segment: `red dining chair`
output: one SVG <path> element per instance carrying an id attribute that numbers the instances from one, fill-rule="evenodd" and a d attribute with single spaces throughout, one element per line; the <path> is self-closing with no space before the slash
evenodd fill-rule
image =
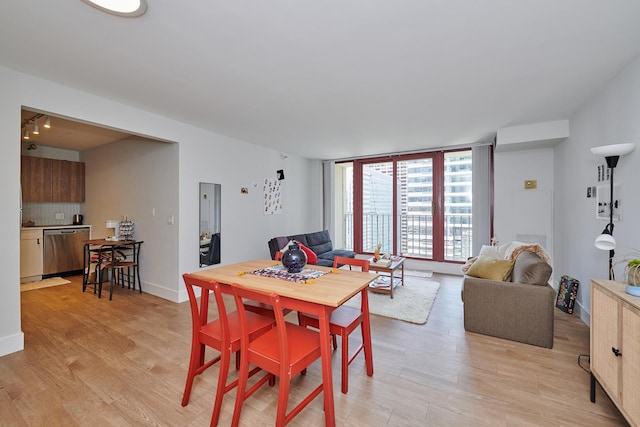
<path id="1" fill-rule="evenodd" d="M 246 391 L 250 363 L 280 378 L 276 420 L 276 426 L 283 426 L 288 423 L 322 392 L 323 387 L 322 383 L 313 390 L 297 405 L 287 414 L 287 410 L 291 379 L 321 357 L 319 333 L 284 320 L 284 318 L 279 295 L 249 289 L 233 283 L 232 287 L 241 321 L 242 331 L 241 363 L 238 386 L 232 423 L 232 427 L 239 424 L 243 402 L 263 384 L 257 383 Z M 249 336 L 248 312 L 243 303 L 246 298 L 272 305 L 274 309 L 276 327 L 254 339 Z"/>
<path id="2" fill-rule="evenodd" d="M 240 350 L 241 342 L 241 335 L 240 318 L 237 311 L 227 313 L 222 295 L 221 285 L 214 280 L 207 280 L 184 273 L 183 277 L 188 294 L 192 317 L 192 340 L 190 360 L 185 388 L 182 401 L 182 406 L 186 406 L 189 402 L 191 392 L 195 376 L 200 374 L 215 363 L 220 362 L 217 387 L 213 412 L 211 420 L 211 426 L 216 426 L 219 420 L 222 402 L 224 394 L 233 389 L 238 383 L 237 379 L 227 385 L 228 373 L 231 355 Z M 274 320 L 254 313 L 243 314 L 244 329 L 251 339 L 267 332 L 274 327 Z M 209 296 L 213 291 L 219 319 L 208 321 Z M 204 359 L 206 345 L 219 351 L 219 355 L 208 361 Z M 201 295 L 199 306 L 193 287 L 201 288 Z M 261 369 L 255 368 L 247 375 L 252 376 Z"/>
<path id="3" fill-rule="evenodd" d="M 363 310 L 343 305 L 334 310 L 330 316 L 330 323 L 329 327 L 333 342 L 334 349 L 337 349 L 337 344 L 336 335 L 341 336 L 342 352 L 341 370 L 342 370 L 341 380 L 342 384 L 341 390 L 345 395 L 348 391 L 348 367 L 363 349 L 363 344 L 360 344 L 352 356 L 349 355 L 349 336 L 357 327 L 362 325 L 363 319 Z M 343 264 L 353 266 L 360 267 L 363 272 L 369 272 L 369 260 L 336 256 L 334 259 L 334 269 Z M 298 313 L 298 321 L 301 326 L 308 327 L 319 328 L 318 316 L 304 313 Z M 364 342 L 364 333 L 361 326 L 362 337 Z"/>
<path id="4" fill-rule="evenodd" d="M 246 310 L 265 316 L 274 318 L 273 307 L 269 304 L 265 304 L 257 301 L 247 300 L 244 303 L 244 305 Z M 278 251 L 275 254 L 275 260 L 281 260 L 282 256 L 282 252 Z M 287 316 L 286 315 L 293 310 L 287 308 L 283 308 L 283 315 Z"/>

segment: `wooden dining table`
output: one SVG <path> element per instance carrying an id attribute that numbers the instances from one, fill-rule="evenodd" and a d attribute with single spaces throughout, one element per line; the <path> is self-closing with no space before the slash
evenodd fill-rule
<path id="1" fill-rule="evenodd" d="M 228 286 L 234 283 L 256 290 L 278 294 L 284 307 L 318 316 L 319 320 L 319 332 L 321 336 L 321 354 L 325 417 L 325 426 L 335 426 L 335 417 L 333 387 L 331 339 L 329 329 L 329 320 L 331 312 L 357 294 L 361 294 L 363 317 L 362 329 L 364 339 L 363 343 L 367 376 L 373 376 L 373 365 L 369 309 L 368 304 L 368 285 L 379 276 L 365 272 L 336 269 L 308 264 L 305 268 L 328 273 L 303 283 L 298 283 L 278 278 L 260 276 L 250 273 L 277 265 L 277 261 L 262 259 L 249 261 L 197 271 L 190 274 L 218 282 Z"/>

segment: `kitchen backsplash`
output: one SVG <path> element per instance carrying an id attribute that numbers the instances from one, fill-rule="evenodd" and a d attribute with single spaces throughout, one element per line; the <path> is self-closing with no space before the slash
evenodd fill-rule
<path id="1" fill-rule="evenodd" d="M 24 203 L 22 211 L 22 225 L 29 221 L 33 221 L 37 226 L 42 225 L 67 225 L 72 224 L 73 219 L 73 215 L 82 213 L 83 204 L 79 203 Z"/>

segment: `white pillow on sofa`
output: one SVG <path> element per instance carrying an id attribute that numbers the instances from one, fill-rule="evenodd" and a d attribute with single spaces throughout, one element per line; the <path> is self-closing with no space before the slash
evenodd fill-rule
<path id="1" fill-rule="evenodd" d="M 479 253 L 479 256 L 487 256 L 492 258 L 503 259 L 504 259 L 504 257 L 502 253 L 500 253 L 500 252 L 496 246 L 483 245 Z"/>

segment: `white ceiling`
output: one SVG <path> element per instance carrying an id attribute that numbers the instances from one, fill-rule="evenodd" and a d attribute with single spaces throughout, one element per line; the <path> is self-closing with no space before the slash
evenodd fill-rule
<path id="1" fill-rule="evenodd" d="M 499 128 L 568 118 L 640 52 L 640 0 L 291 0 L 252 1 L 234 0 L 204 1 L 148 0 L 148 12 L 140 18 L 120 18 L 102 13 L 80 1 L 2 0 L 0 7 L 0 64 L 14 69 L 252 143 L 311 158 L 338 158 L 491 141 Z"/>

